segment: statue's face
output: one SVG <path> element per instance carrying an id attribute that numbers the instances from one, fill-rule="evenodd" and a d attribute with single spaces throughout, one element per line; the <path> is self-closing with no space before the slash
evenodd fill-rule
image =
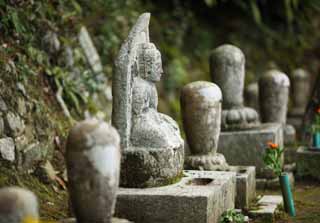
<path id="1" fill-rule="evenodd" d="M 155 48 L 155 53 L 152 55 L 154 55 L 152 59 L 152 63 L 150 69 L 151 67 L 151 72 L 147 75 L 149 80 L 154 82 L 159 81 L 160 81 L 162 73 L 163 73 L 162 65 L 162 61 L 160 52 L 156 49 Z"/>

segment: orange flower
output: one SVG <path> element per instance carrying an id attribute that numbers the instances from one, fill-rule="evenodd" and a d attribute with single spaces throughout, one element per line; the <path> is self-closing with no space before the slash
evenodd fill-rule
<path id="1" fill-rule="evenodd" d="M 267 145 L 268 145 L 270 149 L 278 149 L 278 144 L 272 142 L 268 142 Z"/>
<path id="2" fill-rule="evenodd" d="M 318 108 L 317 106 L 316 113 L 320 114 L 320 105 Z"/>

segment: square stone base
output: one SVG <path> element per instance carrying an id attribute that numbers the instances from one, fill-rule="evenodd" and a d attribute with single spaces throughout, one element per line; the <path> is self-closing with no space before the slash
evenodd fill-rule
<path id="1" fill-rule="evenodd" d="M 256 195 L 256 180 L 255 167 L 251 166 L 230 166 L 230 171 L 232 171 L 236 172 L 236 192 L 235 207 L 239 209 L 248 209 L 250 205 L 250 202 L 255 199 Z"/>
<path id="2" fill-rule="evenodd" d="M 297 162 L 296 160 L 297 176 L 300 177 L 309 177 L 316 180 L 320 181 L 320 149 L 318 153 L 318 151 L 310 151 L 305 147 L 299 147 L 297 151 Z"/>
<path id="3" fill-rule="evenodd" d="M 276 143 L 280 146 L 283 146 L 283 132 L 281 124 L 275 123 L 263 123 L 258 127 L 246 130 L 233 131 L 221 132 L 219 140 L 218 152 L 223 154 L 230 165 L 251 166 L 256 166 L 256 173 L 258 177 L 264 177 L 270 175 L 270 171 L 266 169 L 262 159 L 267 143 L 270 142 Z"/>
<path id="4" fill-rule="evenodd" d="M 195 171 L 184 171 L 184 176 L 180 182 L 172 185 L 162 187 L 138 189 L 136 188 L 119 188 L 116 205 L 115 216 L 140 223 L 217 223 L 222 213 L 228 209 L 234 208 L 236 188 L 236 172 L 210 171 Z"/>
<path id="5" fill-rule="evenodd" d="M 249 211 L 249 216 L 254 219 L 254 222 L 268 223 L 272 223 L 275 222 L 275 215 L 277 210 L 283 202 L 282 196 L 276 195 L 264 195 L 257 203 L 257 208 L 258 209 Z"/>

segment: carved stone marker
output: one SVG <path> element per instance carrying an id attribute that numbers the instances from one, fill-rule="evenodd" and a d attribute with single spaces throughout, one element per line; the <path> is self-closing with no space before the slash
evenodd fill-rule
<path id="1" fill-rule="evenodd" d="M 0 189 L 0 223 L 20 223 L 29 221 L 30 222 L 37 222 L 39 217 L 38 214 L 38 202 L 36 196 L 30 191 L 22 188 L 14 187 L 6 187 Z"/>
<path id="2" fill-rule="evenodd" d="M 286 122 L 287 112 L 289 92 L 290 83 L 289 79 L 287 75 L 277 70 L 272 69 L 274 70 L 270 70 L 263 74 L 259 81 L 259 91 L 260 113 L 262 122 L 275 122 L 283 124 L 287 123 Z"/>
<path id="3" fill-rule="evenodd" d="M 218 170 L 225 170 L 228 166 L 223 155 L 218 153 L 217 152 L 221 121 L 221 108 L 222 94 L 220 88 L 213 83 L 202 81 L 196 81 L 198 82 L 193 82 L 184 86 L 181 92 L 181 104 L 183 123 L 191 153 L 191 155 L 186 158 L 185 169 L 189 169 Z"/>
<path id="4" fill-rule="evenodd" d="M 77 124 L 70 132 L 67 143 L 66 159 L 69 183 L 69 191 L 72 204 L 78 223 L 96 222 L 99 223 L 110 223 L 113 215 L 119 181 L 120 163 L 120 138 L 116 130 L 107 123 L 93 119 L 83 121 Z"/>
<path id="5" fill-rule="evenodd" d="M 232 45 L 225 44 L 213 50 L 210 57 L 210 70 L 212 81 L 218 85 L 221 89 L 224 100 L 223 99 L 222 124 L 222 130 L 227 130 L 246 129 L 254 127 L 259 125 L 259 117 L 257 113 L 254 109 L 247 107 L 243 106 L 243 94 L 245 71 L 245 59 L 244 55 L 240 49 Z"/>
<path id="6" fill-rule="evenodd" d="M 140 16 L 137 22 L 130 32 L 128 37 L 122 46 L 115 64 L 115 72 L 113 78 L 113 102 L 112 123 L 118 130 L 121 137 L 122 154 L 123 154 L 121 169 L 121 185 L 125 187 L 135 187 L 139 188 L 165 185 L 177 180 L 181 177 L 183 167 L 184 151 L 183 143 L 178 126 L 173 119 L 157 111 L 158 97 L 155 83 L 161 80 L 162 69 L 161 54 L 154 44 L 149 41 L 149 27 L 150 13 L 145 13 Z"/>
<path id="7" fill-rule="evenodd" d="M 305 111 L 307 105 L 309 101 L 310 91 L 309 73 L 305 70 L 300 68 L 295 70 L 294 70 L 292 74 L 292 96 L 293 108 L 291 112 L 292 114 L 303 115 Z"/>

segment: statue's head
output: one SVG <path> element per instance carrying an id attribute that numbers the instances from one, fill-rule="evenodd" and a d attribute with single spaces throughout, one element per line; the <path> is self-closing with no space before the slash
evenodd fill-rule
<path id="1" fill-rule="evenodd" d="M 149 81 L 154 82 L 160 81 L 161 76 L 163 72 L 162 65 L 161 55 L 160 52 L 153 43 L 142 43 L 144 44 L 140 44 L 138 52 L 138 68 L 140 77 Z"/>

